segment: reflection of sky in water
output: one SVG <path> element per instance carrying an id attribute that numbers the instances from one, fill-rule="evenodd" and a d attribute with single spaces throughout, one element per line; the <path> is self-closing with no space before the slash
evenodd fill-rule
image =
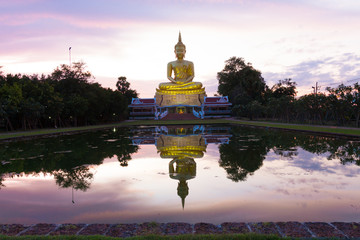
<path id="1" fill-rule="evenodd" d="M 3 184 L 7 186 L 0 190 L 1 223 L 35 223 L 40 222 L 63 223 L 67 222 L 78 223 L 126 223 L 150 221 L 168 222 L 175 221 L 220 223 L 230 221 L 358 221 L 360 213 L 360 194 L 358 190 L 360 185 L 360 167 L 353 164 L 340 165 L 339 160 L 327 160 L 327 155 L 323 154 L 318 155 L 310 153 L 298 147 L 297 154 L 290 158 L 275 154 L 273 150 L 269 151 L 261 167 L 252 175 L 248 175 L 245 181 L 234 182 L 228 179 L 226 171 L 219 166 L 219 145 L 209 144 L 202 158 L 196 158 L 196 177 L 188 181 L 189 193 L 185 201 L 185 210 L 182 209 L 181 200 L 177 193 L 178 181 L 169 178 L 169 163 L 171 159 L 161 159 L 155 145 L 141 145 L 137 153 L 133 155 L 127 167 L 121 167 L 116 157 L 106 158 L 101 165 L 90 167 L 90 172 L 94 173 L 90 189 L 84 192 L 74 191 L 74 205 L 72 201 L 72 188 L 59 188 L 51 174 L 5 178 Z"/>

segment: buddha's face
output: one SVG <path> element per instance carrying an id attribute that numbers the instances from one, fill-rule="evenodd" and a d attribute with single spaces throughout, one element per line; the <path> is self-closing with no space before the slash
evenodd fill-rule
<path id="1" fill-rule="evenodd" d="M 175 50 L 176 57 L 181 60 L 185 57 L 185 55 L 186 51 L 184 47 L 176 47 Z"/>

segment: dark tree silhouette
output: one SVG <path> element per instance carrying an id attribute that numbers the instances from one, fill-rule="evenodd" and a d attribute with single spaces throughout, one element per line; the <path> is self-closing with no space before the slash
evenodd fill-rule
<path id="1" fill-rule="evenodd" d="M 126 77 L 122 76 L 120 77 L 119 77 L 117 82 L 116 85 L 118 91 L 123 95 L 124 95 L 130 105 L 132 98 L 136 98 L 138 95 L 138 93 L 134 90 L 130 88 L 130 83 L 128 82 Z"/>

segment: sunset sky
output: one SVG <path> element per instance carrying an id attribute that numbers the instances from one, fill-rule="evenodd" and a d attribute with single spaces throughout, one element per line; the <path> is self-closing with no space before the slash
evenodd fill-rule
<path id="1" fill-rule="evenodd" d="M 174 46 L 177 42 L 178 32 L 181 31 L 183 41 L 187 48 L 186 59 L 195 62 L 195 81 L 202 82 L 209 97 L 217 91 L 217 73 L 223 69 L 226 60 L 233 56 L 243 58 L 261 72 L 266 82 L 270 87 L 280 79 L 291 78 L 297 83 L 298 95 L 309 94 L 317 81 L 322 92 L 327 86 L 334 87 L 341 83 L 352 84 L 360 80 L 360 1 L 356 0 L 213 0 L 101 0 L 10 0 L 0 0 L 0 30 L 1 34 L 0 55 L 0 64 L 4 73 L 47 74 L 62 64 L 69 64 L 69 47 L 71 47 L 71 61 L 84 61 L 88 69 L 103 87 L 115 88 L 118 76 L 126 76 L 132 87 L 140 93 L 140 97 L 153 97 L 159 82 L 166 82 L 166 63 L 175 59 Z"/>

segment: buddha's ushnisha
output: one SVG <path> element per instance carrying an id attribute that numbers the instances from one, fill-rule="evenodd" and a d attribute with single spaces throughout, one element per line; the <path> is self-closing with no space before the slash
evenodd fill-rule
<path id="1" fill-rule="evenodd" d="M 186 49 L 185 45 L 182 43 L 181 34 L 180 32 L 178 42 L 175 46 L 175 53 L 177 60 L 168 63 L 167 68 L 167 77 L 170 82 L 162 83 L 159 84 L 159 89 L 157 89 L 157 93 L 162 94 L 202 94 L 206 92 L 202 87 L 202 83 L 198 82 L 192 82 L 194 75 L 194 64 L 190 61 L 184 60 Z"/>

